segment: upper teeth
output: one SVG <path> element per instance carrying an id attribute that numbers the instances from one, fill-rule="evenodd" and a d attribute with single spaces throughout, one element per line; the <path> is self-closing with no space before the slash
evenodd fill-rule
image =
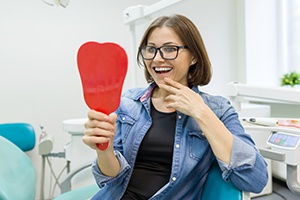
<path id="1" fill-rule="evenodd" d="M 156 71 L 168 71 L 172 69 L 172 68 L 163 67 L 157 68 L 158 67 L 154 68 Z"/>

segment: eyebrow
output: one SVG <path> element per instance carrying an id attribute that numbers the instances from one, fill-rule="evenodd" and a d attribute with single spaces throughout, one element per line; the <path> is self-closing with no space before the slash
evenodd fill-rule
<path id="1" fill-rule="evenodd" d="M 162 46 L 169 45 L 177 45 L 177 43 L 171 42 L 166 42 L 165 44 L 164 42 Z M 146 44 L 149 45 L 154 45 L 155 47 L 155 43 L 149 42 L 151 43 Z"/>

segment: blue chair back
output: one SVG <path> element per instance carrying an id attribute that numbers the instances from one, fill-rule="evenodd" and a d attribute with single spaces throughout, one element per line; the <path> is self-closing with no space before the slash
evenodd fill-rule
<path id="1" fill-rule="evenodd" d="M 27 155 L 19 148 L 14 144 L 5 138 L 0 135 L 0 163 L 1 161 L 0 168 L 0 200 L 34 200 L 36 192 L 36 173 L 33 165 L 31 161 Z"/>
<path id="2" fill-rule="evenodd" d="M 36 138 L 34 129 L 32 125 L 25 123 L 3 123 L 5 124 L 0 124 L 0 136 L 2 136 L 10 141 L 20 148 L 23 151 L 28 151 L 33 149 L 35 145 Z"/>
<path id="3" fill-rule="evenodd" d="M 207 179 L 203 189 L 202 198 L 200 199 L 207 200 L 242 200 L 243 198 L 243 193 L 233 185 L 233 183 L 229 181 L 229 182 L 224 181 L 222 177 L 222 172 L 219 167 L 219 166 L 216 160 L 212 165 L 210 170 L 209 171 Z"/>

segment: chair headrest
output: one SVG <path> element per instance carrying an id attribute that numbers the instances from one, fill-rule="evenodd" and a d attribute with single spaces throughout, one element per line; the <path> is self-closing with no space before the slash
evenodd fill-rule
<path id="1" fill-rule="evenodd" d="M 0 124 L 0 136 L 2 136 L 10 141 L 20 148 L 21 150 L 26 151 L 32 150 L 34 148 L 36 139 L 35 134 L 35 132 L 33 126 L 27 123 L 3 123 L 5 124 Z"/>

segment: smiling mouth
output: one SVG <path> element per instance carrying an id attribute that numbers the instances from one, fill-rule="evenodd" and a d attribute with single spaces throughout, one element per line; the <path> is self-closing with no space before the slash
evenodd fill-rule
<path id="1" fill-rule="evenodd" d="M 172 69 L 173 68 L 167 67 L 155 67 L 153 68 L 156 73 L 161 74 L 170 72 Z"/>

